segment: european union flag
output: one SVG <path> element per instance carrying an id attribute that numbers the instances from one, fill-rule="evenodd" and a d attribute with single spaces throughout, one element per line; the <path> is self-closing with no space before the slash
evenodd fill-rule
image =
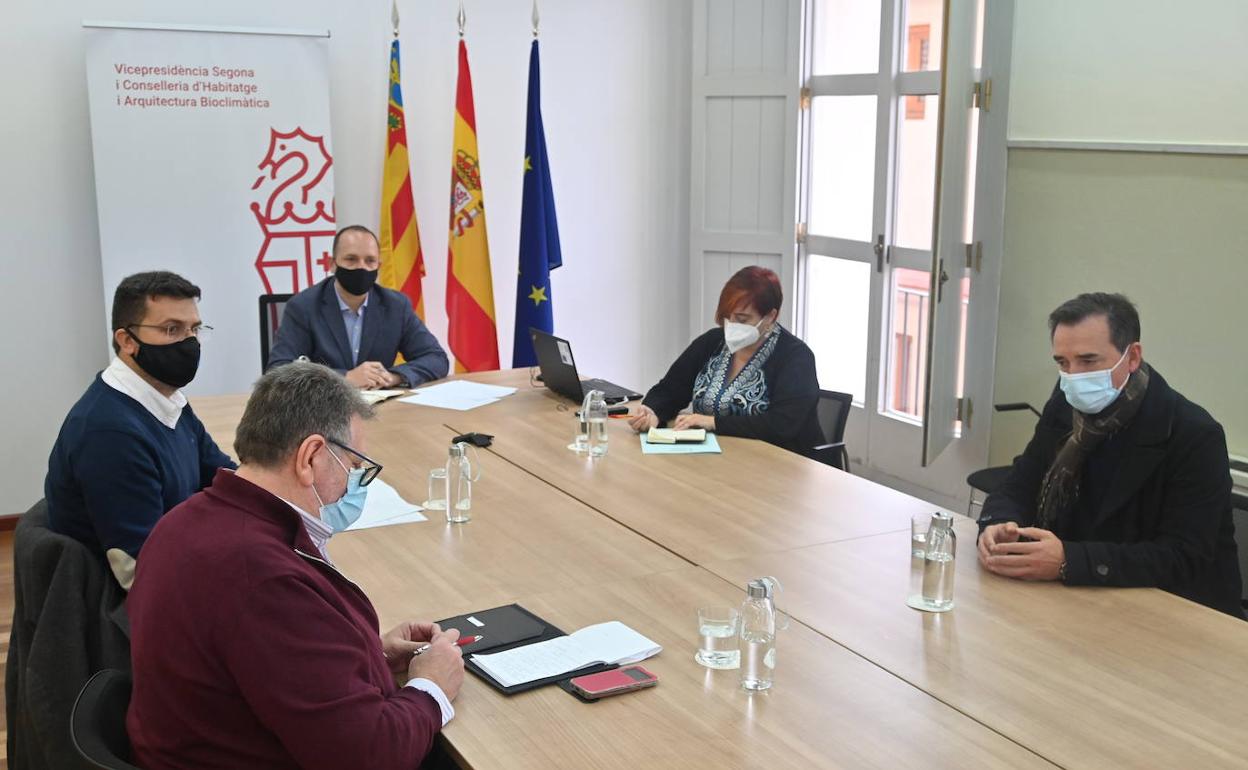
<path id="1" fill-rule="evenodd" d="M 513 367 L 535 366 L 537 362 L 529 332 L 530 326 L 553 333 L 553 316 L 551 301 L 550 271 L 561 266 L 562 262 L 557 222 L 540 106 L 540 84 L 538 42 L 534 40 L 531 47 L 526 134 L 526 142 L 519 252 L 519 273 L 517 286 L 513 356 Z"/>

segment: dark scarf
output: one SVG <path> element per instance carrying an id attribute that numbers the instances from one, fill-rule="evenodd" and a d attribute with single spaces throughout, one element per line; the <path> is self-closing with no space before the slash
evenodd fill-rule
<path id="1" fill-rule="evenodd" d="M 1037 527 L 1052 530 L 1057 523 L 1062 512 L 1070 510 L 1080 495 L 1082 469 L 1087 458 L 1104 440 L 1128 424 L 1139 410 L 1148 387 L 1150 371 L 1149 366 L 1144 362 L 1129 378 L 1118 398 L 1098 414 L 1087 415 L 1073 409 L 1073 430 L 1060 448 L 1042 483 L 1037 505 Z"/>

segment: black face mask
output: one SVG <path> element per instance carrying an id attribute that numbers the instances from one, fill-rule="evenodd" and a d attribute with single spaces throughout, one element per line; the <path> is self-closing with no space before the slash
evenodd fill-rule
<path id="1" fill-rule="evenodd" d="M 174 388 L 182 388 L 191 382 L 196 375 L 201 353 L 201 347 L 198 339 L 192 336 L 176 343 L 156 345 L 141 342 L 131 332 L 130 336 L 139 344 L 139 349 L 134 359 L 141 369 L 155 379 Z"/>
<path id="2" fill-rule="evenodd" d="M 341 267 L 337 267 L 334 274 L 335 279 L 346 292 L 355 296 L 360 296 L 369 293 L 378 276 L 378 270 L 369 270 L 362 268 L 350 269 Z"/>

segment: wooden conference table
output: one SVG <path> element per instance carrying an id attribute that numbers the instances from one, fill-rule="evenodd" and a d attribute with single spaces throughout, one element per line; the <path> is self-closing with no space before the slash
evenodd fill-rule
<path id="1" fill-rule="evenodd" d="M 973 557 L 974 524 L 963 521 L 954 611 L 940 616 L 915 612 L 903 603 L 910 590 L 909 517 L 931 505 L 759 442 L 721 437 L 723 455 L 645 456 L 624 421 L 611 421 L 609 456 L 592 462 L 565 450 L 575 428 L 574 405 L 530 385 L 526 371 L 471 375 L 471 380 L 518 386 L 518 393 L 464 413 L 388 401 L 367 429 L 367 453 L 386 466 L 382 477 L 410 501 L 424 499 L 427 469 L 444 464 L 449 438 L 471 429 L 496 435 L 492 449 L 481 453 L 482 481 L 473 487 L 473 522 L 454 526 L 438 520 L 339 534 L 329 546 L 335 563 L 371 597 L 385 628 L 410 618 L 441 618 L 516 601 L 567 631 L 605 620 L 619 619 L 663 645 L 663 652 L 646 664 L 662 679 L 659 687 L 587 706 L 554 686 L 506 697 L 468 675 L 444 736 L 451 754 L 471 768 L 588 767 L 1194 767 L 1243 766 L 1248 750 L 1248 625 L 1156 590 L 1086 590 L 1005 580 L 980 571 Z M 697 606 L 740 603 L 745 580 L 766 574 L 779 576 L 785 589 L 779 601 L 795 620 L 780 636 L 774 689 L 750 696 L 737 687 L 737 672 L 707 670 L 695 663 Z M 194 398 L 194 408 L 221 447 L 229 452 L 245 396 Z"/>

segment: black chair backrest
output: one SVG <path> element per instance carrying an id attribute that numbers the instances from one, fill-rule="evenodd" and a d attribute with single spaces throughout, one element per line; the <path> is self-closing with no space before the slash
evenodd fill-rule
<path id="1" fill-rule="evenodd" d="M 1244 608 L 1248 610 L 1248 494 L 1232 493 L 1232 512 L 1238 549 L 1238 555 L 1240 563 L 1241 579 L 1243 583 L 1242 600 Z"/>
<path id="2" fill-rule="evenodd" d="M 844 436 L 852 402 L 852 394 L 833 391 L 821 390 L 817 406 L 817 419 L 824 437 L 824 444 L 815 448 L 815 458 L 848 472 L 849 468 L 848 454 L 844 442 Z"/>
<path id="3" fill-rule="evenodd" d="M 852 394 L 831 391 L 821 390 L 817 407 L 818 420 L 824 436 L 825 443 L 832 444 L 843 442 L 846 426 L 852 403 Z"/>
<path id="4" fill-rule="evenodd" d="M 125 726 L 127 709 L 130 701 L 132 684 L 130 674 L 114 669 L 105 669 L 94 674 L 82 689 L 74 706 L 71 717 L 71 734 L 75 747 L 83 758 L 96 767 L 108 770 L 140 770 L 130 762 L 131 749 Z"/>
<path id="5" fill-rule="evenodd" d="M 284 293 L 286 294 L 268 294 L 259 296 L 259 310 L 261 369 L 262 373 L 267 367 L 270 351 L 273 339 L 281 322 L 285 304 L 294 294 Z"/>

